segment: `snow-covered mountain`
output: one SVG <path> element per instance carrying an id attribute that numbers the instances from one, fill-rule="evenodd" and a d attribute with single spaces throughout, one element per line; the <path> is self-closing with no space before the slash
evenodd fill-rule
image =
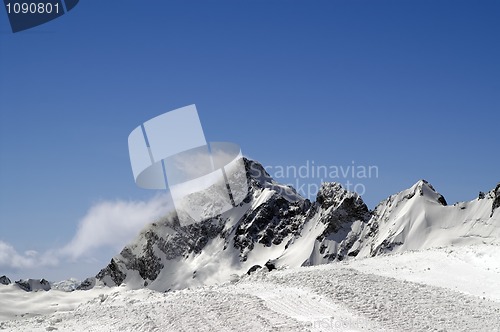
<path id="1" fill-rule="evenodd" d="M 145 227 L 135 240 L 124 248 L 109 264 L 97 274 L 96 278 L 106 285 L 113 286 L 125 283 L 132 288 L 149 288 L 162 291 L 223 282 L 264 266 L 270 269 L 284 266 L 293 267 L 322 264 L 351 257 L 367 257 L 389 252 L 397 252 L 458 244 L 489 243 L 500 243 L 500 184 L 493 190 L 480 196 L 474 201 L 447 206 L 444 197 L 435 191 L 430 184 L 422 179 L 410 188 L 392 196 L 381 202 L 373 212 L 369 210 L 359 195 L 345 190 L 339 183 L 323 183 L 319 191 L 315 203 L 303 198 L 292 188 L 275 182 L 259 163 L 244 158 L 246 174 L 232 174 L 236 177 L 246 175 L 249 193 L 240 205 L 214 218 L 182 227 L 175 212 Z M 201 210 L 214 208 L 204 203 L 203 194 L 191 194 L 183 204 L 199 206 Z"/>
<path id="2" fill-rule="evenodd" d="M 408 250 L 416 250 L 454 245 L 464 245 L 480 243 L 500 243 L 500 210 L 495 202 L 500 201 L 500 184 L 493 190 L 487 193 L 480 193 L 478 198 L 469 202 L 461 202 L 448 206 L 443 196 L 435 191 L 431 184 L 422 179 L 411 188 L 391 196 L 377 205 L 373 212 L 373 216 L 360 235 L 353 249 L 360 257 L 373 256 L 388 252 L 400 252 Z"/>

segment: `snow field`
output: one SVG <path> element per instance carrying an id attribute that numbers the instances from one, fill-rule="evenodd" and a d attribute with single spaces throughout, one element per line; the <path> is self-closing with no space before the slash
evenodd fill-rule
<path id="1" fill-rule="evenodd" d="M 346 263 L 277 270 L 268 273 L 262 269 L 249 276 L 245 275 L 221 285 L 199 287 L 163 293 L 147 289 L 130 290 L 127 286 L 95 288 L 89 291 L 64 292 L 56 290 L 27 293 L 12 285 L 0 287 L 0 331 L 238 331 L 415 331 L 500 331 L 500 299 L 494 291 L 500 289 L 500 247 L 491 245 L 443 248 L 356 260 Z"/>

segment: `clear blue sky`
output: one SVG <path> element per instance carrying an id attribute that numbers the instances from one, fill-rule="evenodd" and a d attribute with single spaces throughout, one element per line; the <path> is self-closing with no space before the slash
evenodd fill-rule
<path id="1" fill-rule="evenodd" d="M 83 0 L 67 14 L 51 22 L 21 33 L 11 34 L 5 10 L 0 10 L 0 238 L 21 253 L 31 249 L 42 252 L 65 244 L 75 234 L 80 220 L 95 203 L 116 200 L 148 200 L 155 192 L 139 189 L 134 183 L 128 157 L 127 138 L 131 130 L 148 119 L 172 109 L 196 103 L 208 141 L 230 141 L 240 144 L 244 154 L 266 165 L 300 165 L 313 160 L 318 165 L 377 165 L 380 177 L 362 181 L 366 188 L 364 197 L 370 208 L 387 196 L 408 187 L 424 177 L 451 202 L 474 199 L 479 191 L 491 190 L 500 179 L 499 127 L 500 115 L 500 1 L 400 1 L 286 1 L 282 0 L 242 1 L 135 1 Z"/>

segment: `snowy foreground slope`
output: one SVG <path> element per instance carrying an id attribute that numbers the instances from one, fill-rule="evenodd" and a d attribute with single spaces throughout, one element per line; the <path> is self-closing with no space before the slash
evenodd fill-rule
<path id="1" fill-rule="evenodd" d="M 409 250 L 418 250 L 441 246 L 489 243 L 500 244 L 500 185 L 472 201 L 448 206 L 443 196 L 436 192 L 430 184 L 422 179 L 410 188 L 391 196 L 377 205 L 374 211 L 369 211 L 362 198 L 355 193 L 345 190 L 339 183 L 323 183 L 314 202 L 302 198 L 291 188 L 276 183 L 258 162 L 244 159 L 246 173 L 236 176 L 246 176 L 249 187 L 246 199 L 238 206 L 214 218 L 186 226 L 180 226 L 176 215 L 172 214 L 146 227 L 131 244 L 127 245 L 97 276 L 98 280 L 108 286 L 115 286 L 125 283 L 130 287 L 139 288 L 145 287 L 160 291 L 174 290 L 203 285 L 210 285 L 228 281 L 234 275 L 240 275 L 264 265 L 272 267 L 295 267 L 316 265 L 353 258 L 371 257 L 386 253 L 397 253 Z M 187 198 L 185 204 L 212 209 L 202 195 L 193 194 Z"/>
<path id="2" fill-rule="evenodd" d="M 263 331 L 500 331 L 500 246 L 483 244 L 471 246 L 457 246 L 362 259 L 344 263 L 256 272 L 220 285 L 199 287 L 163 293 L 147 289 L 130 290 L 127 286 L 113 287 L 97 287 L 88 291 L 65 292 L 56 290 L 27 293 L 12 285 L 0 287 L 0 330 L 5 331 Z"/>

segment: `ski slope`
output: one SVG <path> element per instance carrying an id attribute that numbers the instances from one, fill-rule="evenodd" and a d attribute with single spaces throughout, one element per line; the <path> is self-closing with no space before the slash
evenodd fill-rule
<path id="1" fill-rule="evenodd" d="M 193 288 L 163 293 L 147 289 L 131 290 L 126 287 L 97 287 L 88 291 L 63 292 L 55 290 L 26 293 L 12 285 L 0 287 L 0 330 L 7 331 L 392 331 L 500 331 L 500 298 L 494 289 L 500 289 L 500 264 L 497 259 L 500 254 L 500 246 L 480 245 L 427 250 L 311 267 L 293 268 L 269 272 L 260 270 L 249 276 L 234 277 L 232 281 L 225 284 Z"/>

